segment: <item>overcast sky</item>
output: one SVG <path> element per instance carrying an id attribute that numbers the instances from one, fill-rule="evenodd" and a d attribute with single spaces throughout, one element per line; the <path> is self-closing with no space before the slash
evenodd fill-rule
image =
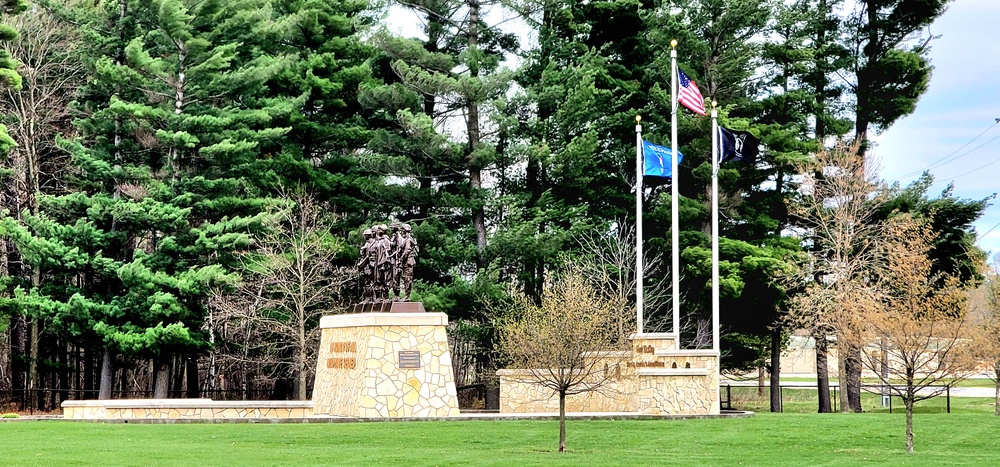
<path id="1" fill-rule="evenodd" d="M 953 180 L 956 195 L 962 198 L 982 199 L 1000 191 L 1000 125 L 994 121 L 1000 116 L 1000 33 L 997 28 L 1000 18 L 1000 0 L 956 0 L 930 28 L 931 34 L 943 36 L 933 42 L 930 57 L 934 68 L 928 91 L 920 100 L 914 113 L 900 120 L 878 137 L 876 154 L 881 160 L 884 178 L 888 181 L 899 181 L 904 185 L 914 180 L 925 168 L 933 174 L 936 182 L 929 194 L 936 196 Z M 1000 252 L 1000 204 L 995 201 L 976 225 L 979 247 L 996 254 Z"/>

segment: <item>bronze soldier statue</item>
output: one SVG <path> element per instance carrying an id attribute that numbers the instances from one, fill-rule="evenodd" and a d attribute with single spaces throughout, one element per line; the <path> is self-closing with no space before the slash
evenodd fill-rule
<path id="1" fill-rule="evenodd" d="M 361 247 L 357 267 L 359 274 L 359 284 L 362 290 L 363 298 L 362 303 L 381 303 L 391 301 L 409 301 L 412 288 L 413 270 L 419 249 L 416 240 L 411 234 L 411 226 L 393 222 L 391 235 L 385 235 L 389 229 L 385 224 L 374 225 L 362 233 L 366 243 Z"/>
<path id="2" fill-rule="evenodd" d="M 395 301 L 401 299 L 403 295 L 400 285 L 400 281 L 402 269 L 400 254 L 401 250 L 402 234 L 400 233 L 401 225 L 398 221 L 394 221 L 391 225 L 390 246 L 390 255 L 392 263 L 391 272 L 389 279 L 389 299 Z"/>
<path id="3" fill-rule="evenodd" d="M 398 254 L 401 284 L 399 284 L 401 295 L 405 290 L 405 301 L 410 301 L 413 277 L 413 271 L 416 261 L 416 256 L 419 250 L 416 239 L 411 234 L 411 228 L 409 224 L 403 224 L 399 242 L 399 254 Z"/>
<path id="4" fill-rule="evenodd" d="M 371 229 L 365 229 L 363 232 L 364 244 L 360 249 L 359 259 L 357 265 L 357 269 L 359 272 L 359 285 L 362 295 L 362 303 L 370 303 L 375 301 L 374 284 L 374 263 L 372 255 L 373 233 Z"/>
<path id="5" fill-rule="evenodd" d="M 391 242 L 385 235 L 387 228 L 384 224 L 380 224 L 373 227 L 375 237 L 372 248 L 374 252 L 375 282 L 375 301 L 380 302 L 385 302 L 388 298 L 388 289 L 390 284 L 392 269 L 391 246 Z"/>

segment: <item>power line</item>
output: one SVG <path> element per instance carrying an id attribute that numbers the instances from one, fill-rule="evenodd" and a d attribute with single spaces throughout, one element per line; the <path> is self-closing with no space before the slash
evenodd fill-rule
<path id="1" fill-rule="evenodd" d="M 922 169 L 901 176 L 895 179 L 898 181 L 909 178 L 915 175 L 918 175 L 928 170 L 954 161 L 977 150 L 992 141 L 1000 137 L 999 135 L 977 147 L 958 156 L 946 162 L 942 162 L 944 161 L 960 151 L 974 142 L 1000 123 L 1000 119 L 996 119 L 996 121 L 986 129 L 974 138 L 952 152 Z"/>
<path id="2" fill-rule="evenodd" d="M 998 227 L 1000 227 L 1000 223 L 998 223 L 994 225 L 994 226 L 984 233 L 977 236 L 976 240 L 977 242 Z"/>
<path id="3" fill-rule="evenodd" d="M 1000 162 L 1000 158 L 998 158 L 989 163 L 972 170 L 950 177 L 941 177 L 951 180 L 970 174 L 974 173 L 982 169 L 997 163 Z M 982 145 L 976 148 L 977 149 L 999 138 L 1000 138 L 1000 134 L 998 136 L 986 142 Z M 970 153 L 975 150 L 974 148 Z"/>

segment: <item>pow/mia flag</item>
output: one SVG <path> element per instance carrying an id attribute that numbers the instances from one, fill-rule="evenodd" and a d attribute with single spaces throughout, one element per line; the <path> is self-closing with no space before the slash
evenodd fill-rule
<path id="1" fill-rule="evenodd" d="M 732 161 L 741 161 L 748 165 L 753 165 L 759 152 L 759 146 L 760 140 L 755 137 L 750 133 L 745 131 L 735 131 L 719 126 L 719 135 L 720 163 Z"/>

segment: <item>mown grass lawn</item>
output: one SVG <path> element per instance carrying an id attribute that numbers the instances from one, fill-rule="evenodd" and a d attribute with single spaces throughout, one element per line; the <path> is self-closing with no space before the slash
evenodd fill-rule
<path id="1" fill-rule="evenodd" d="M 818 406 L 816 388 L 783 387 L 781 396 L 783 413 L 816 413 Z M 757 387 L 734 387 L 729 389 L 734 409 L 766 412 L 770 410 L 770 400 L 767 388 L 761 393 Z M 992 414 L 994 410 L 994 400 L 990 398 L 958 397 L 952 395 L 950 399 L 950 409 L 952 413 L 975 413 Z M 942 394 L 933 398 L 918 402 L 914 409 L 914 413 L 947 413 L 949 400 Z M 890 409 L 881 405 L 881 395 L 866 391 L 862 395 L 862 405 L 865 412 L 888 413 Z M 900 397 L 892 396 L 892 413 L 900 413 L 905 408 Z M 831 393 L 835 403 L 839 404 L 839 392 L 836 397 Z"/>
<path id="2" fill-rule="evenodd" d="M 568 421 L 568 453 L 557 453 L 558 424 L 553 421 L 491 421 L 312 424 L 191 424 L 159 425 L 113 424 L 49 421 L 0 423 L 1 465 L 354 465 L 365 466 L 416 465 L 771 465 L 994 465 L 1000 457 L 1000 419 L 987 412 L 918 414 L 915 418 L 917 453 L 906 455 L 903 442 L 904 419 L 902 414 L 761 414 L 745 419 L 610 421 Z"/>

